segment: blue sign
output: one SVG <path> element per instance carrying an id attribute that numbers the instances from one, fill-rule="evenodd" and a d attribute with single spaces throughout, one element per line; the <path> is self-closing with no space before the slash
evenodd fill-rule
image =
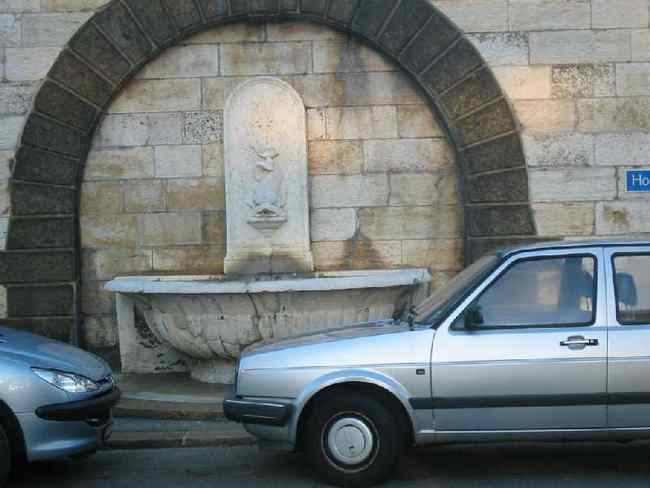
<path id="1" fill-rule="evenodd" d="M 650 170 L 627 170 L 627 192 L 650 192 Z"/>

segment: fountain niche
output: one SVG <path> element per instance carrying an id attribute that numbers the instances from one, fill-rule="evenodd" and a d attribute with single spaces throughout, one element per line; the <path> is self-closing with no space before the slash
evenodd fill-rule
<path id="1" fill-rule="evenodd" d="M 189 366 L 194 379 L 214 383 L 230 383 L 233 379 L 233 364 L 244 348 L 260 341 L 287 338 L 313 331 L 345 327 L 354 323 L 391 318 L 395 313 L 420 299 L 428 290 L 431 277 L 426 269 L 402 269 L 355 271 L 315 272 L 310 242 L 309 197 L 305 107 L 300 95 L 290 85 L 276 78 L 262 77 L 245 81 L 234 90 L 227 101 L 224 115 L 227 251 L 222 276 L 124 276 L 107 283 L 106 288 L 117 294 L 117 310 L 123 370 L 137 370 L 142 333 L 137 317 L 141 317 L 156 340 L 172 350 Z"/>

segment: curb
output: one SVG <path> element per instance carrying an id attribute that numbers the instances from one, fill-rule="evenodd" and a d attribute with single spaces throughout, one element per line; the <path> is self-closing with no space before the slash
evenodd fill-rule
<path id="1" fill-rule="evenodd" d="M 224 420 L 222 406 L 220 402 L 210 403 L 185 403 L 132 399 L 123 397 L 120 401 L 113 409 L 113 415 L 116 417 L 124 417 L 159 420 Z"/>
<path id="2" fill-rule="evenodd" d="M 257 440 L 240 428 L 229 428 L 225 429 L 215 429 L 200 431 L 178 431 L 156 432 L 115 432 L 101 450 L 125 450 L 148 449 L 183 448 L 200 447 L 227 447 L 248 446 L 256 444 Z"/>

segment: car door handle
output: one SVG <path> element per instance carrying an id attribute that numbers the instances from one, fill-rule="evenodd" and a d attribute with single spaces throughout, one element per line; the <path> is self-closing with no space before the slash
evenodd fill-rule
<path id="1" fill-rule="evenodd" d="M 570 337 L 566 340 L 561 342 L 560 345 L 564 347 L 568 347 L 572 349 L 582 349 L 588 346 L 593 347 L 599 345 L 599 339 L 587 339 L 581 336 L 576 336 L 574 337 Z"/>

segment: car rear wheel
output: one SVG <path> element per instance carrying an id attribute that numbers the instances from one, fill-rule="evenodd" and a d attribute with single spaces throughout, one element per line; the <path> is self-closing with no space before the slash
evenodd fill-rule
<path id="1" fill-rule="evenodd" d="M 393 472 L 403 450 L 405 433 L 400 431 L 400 423 L 393 412 L 385 405 L 371 396 L 358 393 L 345 393 L 338 396 L 330 395 L 317 404 L 306 423 L 304 435 L 304 449 L 307 460 L 314 470 L 329 483 L 340 486 L 362 487 L 371 486 L 384 480 Z"/>
<path id="2" fill-rule="evenodd" d="M 0 425 L 0 487 L 4 486 L 5 483 L 10 470 L 12 453 L 10 444 L 5 431 L 2 425 Z"/>

